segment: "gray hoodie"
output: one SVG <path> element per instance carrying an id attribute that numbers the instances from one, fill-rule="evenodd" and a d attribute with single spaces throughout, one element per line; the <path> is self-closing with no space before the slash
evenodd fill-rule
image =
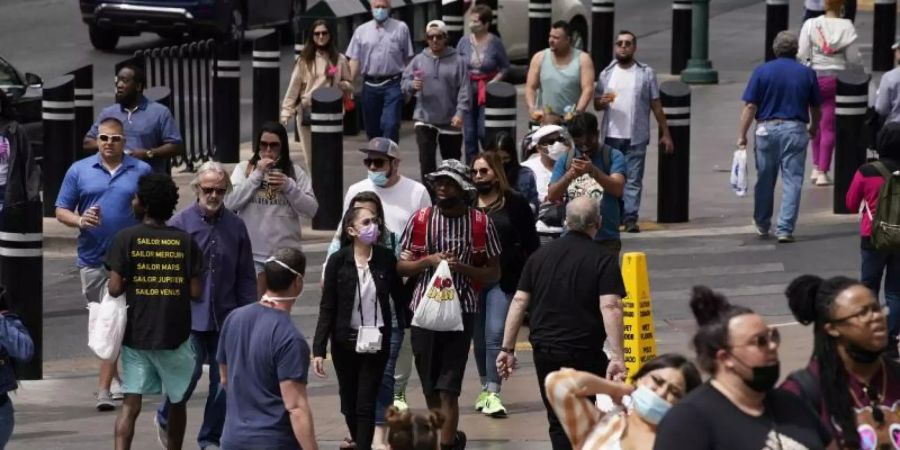
<path id="1" fill-rule="evenodd" d="M 436 57 L 428 47 L 413 58 L 404 71 L 402 76 L 401 87 L 404 94 L 417 96 L 417 102 L 413 116 L 414 120 L 437 126 L 444 126 L 449 125 L 453 117 L 457 115 L 461 117 L 468 111 L 469 99 L 469 85 L 467 64 L 454 48 L 447 46 L 440 57 Z M 422 91 L 415 92 L 412 86 L 416 71 L 424 82 Z"/>

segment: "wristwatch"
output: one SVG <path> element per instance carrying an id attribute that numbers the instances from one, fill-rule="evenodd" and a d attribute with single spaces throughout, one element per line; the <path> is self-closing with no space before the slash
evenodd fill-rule
<path id="1" fill-rule="evenodd" d="M 501 346 L 500 351 L 503 352 L 510 354 L 515 354 L 515 349 L 513 348 L 508 348 L 502 347 Z"/>
<path id="2" fill-rule="evenodd" d="M 147 159 L 153 159 L 154 155 L 154 154 L 152 150 L 148 150 L 146 153 Z"/>

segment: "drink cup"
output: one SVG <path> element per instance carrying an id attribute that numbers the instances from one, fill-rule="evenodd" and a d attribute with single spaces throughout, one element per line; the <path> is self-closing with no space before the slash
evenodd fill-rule
<path id="1" fill-rule="evenodd" d="M 102 219 L 101 218 L 101 207 L 98 205 L 94 205 L 89 208 L 89 211 L 97 217 L 98 223 L 98 227 L 100 224 Z"/>

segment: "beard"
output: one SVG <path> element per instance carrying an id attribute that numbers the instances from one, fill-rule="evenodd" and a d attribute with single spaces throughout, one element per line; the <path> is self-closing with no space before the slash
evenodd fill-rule
<path id="1" fill-rule="evenodd" d="M 634 59 L 634 55 L 622 55 L 616 54 L 615 57 L 618 62 L 626 64 L 631 63 Z"/>

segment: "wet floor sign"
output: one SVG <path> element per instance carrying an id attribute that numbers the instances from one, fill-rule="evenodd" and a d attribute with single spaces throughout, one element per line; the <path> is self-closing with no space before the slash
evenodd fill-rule
<path id="1" fill-rule="evenodd" d="M 626 297 L 623 301 L 624 305 L 623 319 L 624 325 L 624 359 L 628 369 L 629 377 L 637 371 L 643 363 L 656 356 L 656 347 L 648 271 L 647 272 L 646 254 L 639 252 L 624 253 L 622 264 L 622 275 L 626 290 Z"/>

